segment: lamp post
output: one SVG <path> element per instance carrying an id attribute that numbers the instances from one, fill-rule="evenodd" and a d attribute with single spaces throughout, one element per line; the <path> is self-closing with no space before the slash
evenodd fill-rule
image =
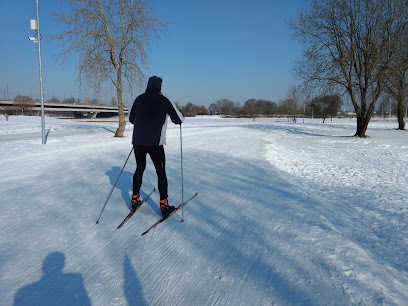
<path id="1" fill-rule="evenodd" d="M 40 85 L 40 89 L 41 109 L 41 116 L 42 138 L 42 144 L 46 144 L 45 137 L 45 122 L 44 107 L 43 86 L 42 70 L 41 49 L 41 36 L 40 32 L 39 15 L 39 9 L 38 0 L 36 0 L 36 7 L 37 19 L 35 20 L 30 20 L 31 31 L 32 30 L 36 31 L 35 36 L 36 37 L 29 37 L 28 39 L 38 44 L 39 69 Z"/>

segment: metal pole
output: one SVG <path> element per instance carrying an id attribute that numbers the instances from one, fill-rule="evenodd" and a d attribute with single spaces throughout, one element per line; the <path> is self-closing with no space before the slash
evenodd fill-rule
<path id="1" fill-rule="evenodd" d="M 41 117 L 42 137 L 42 144 L 46 144 L 45 135 L 45 120 L 44 107 L 43 86 L 42 68 L 41 49 L 41 36 L 40 32 L 39 13 L 39 7 L 38 0 L 36 0 L 37 18 L 37 38 L 38 46 L 39 66 L 40 87 L 41 108 Z"/>
<path id="2" fill-rule="evenodd" d="M 182 203 L 184 203 L 184 187 L 183 180 L 183 159 L 182 142 L 182 132 L 181 123 L 180 126 L 180 146 L 181 164 L 181 176 L 182 194 Z M 181 222 L 184 222 L 184 211 L 182 206 L 182 217 Z"/>

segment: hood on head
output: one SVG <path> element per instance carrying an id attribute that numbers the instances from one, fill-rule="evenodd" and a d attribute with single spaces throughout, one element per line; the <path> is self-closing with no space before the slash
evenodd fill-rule
<path id="1" fill-rule="evenodd" d="M 162 80 L 161 78 L 156 76 L 152 76 L 151 78 L 150 76 L 147 86 L 148 90 L 149 89 L 161 91 Z"/>

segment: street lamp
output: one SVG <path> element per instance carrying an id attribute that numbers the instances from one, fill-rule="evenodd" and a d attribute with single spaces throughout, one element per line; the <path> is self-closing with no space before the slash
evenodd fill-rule
<path id="1" fill-rule="evenodd" d="M 35 20 L 30 20 L 30 24 L 31 30 L 35 30 L 35 36 L 33 37 L 28 37 L 29 40 L 38 43 L 38 47 L 39 67 L 40 87 L 41 109 L 41 115 L 42 137 L 42 144 L 46 144 L 45 137 L 45 123 L 44 108 L 43 87 L 42 69 L 41 52 L 41 37 L 40 30 L 39 15 L 38 0 L 36 0 L 36 5 L 37 19 Z"/>

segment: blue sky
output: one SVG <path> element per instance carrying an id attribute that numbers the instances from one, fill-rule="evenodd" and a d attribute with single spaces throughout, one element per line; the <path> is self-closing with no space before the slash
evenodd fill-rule
<path id="1" fill-rule="evenodd" d="M 295 16 L 305 5 L 305 1 L 295 0 L 282 1 L 266 0 L 210 0 L 202 1 L 180 0 L 151 0 L 152 6 L 159 15 L 170 22 L 167 36 L 153 43 L 152 55 L 150 54 L 148 75 L 157 75 L 163 78 L 162 92 L 171 99 L 183 105 L 189 102 L 207 106 L 221 98 L 226 98 L 242 104 L 249 99 L 266 99 L 277 102 L 285 97 L 289 86 L 296 83 L 292 70 L 294 63 L 301 55 L 301 48 L 296 42 L 290 39 L 290 31 L 286 21 Z M 34 36 L 28 20 L 36 18 L 36 0 L 0 0 L 0 22 L 2 41 L 0 52 L 0 99 L 7 98 L 13 99 L 16 94 L 23 94 L 39 98 L 38 45 L 27 40 L 28 36 Z M 47 41 L 47 36 L 62 27 L 49 18 L 52 10 L 59 11 L 67 9 L 56 0 L 39 0 L 41 33 L 43 37 L 41 45 L 42 53 L 44 88 L 44 99 L 48 100 L 54 96 L 61 100 L 72 96 L 83 99 L 87 93 L 92 99 L 92 90 L 84 87 L 80 88 L 77 78 L 76 64 L 74 60 L 63 65 L 55 60 L 59 50 L 55 43 Z M 124 103 L 130 106 L 135 97 L 127 94 Z"/>

